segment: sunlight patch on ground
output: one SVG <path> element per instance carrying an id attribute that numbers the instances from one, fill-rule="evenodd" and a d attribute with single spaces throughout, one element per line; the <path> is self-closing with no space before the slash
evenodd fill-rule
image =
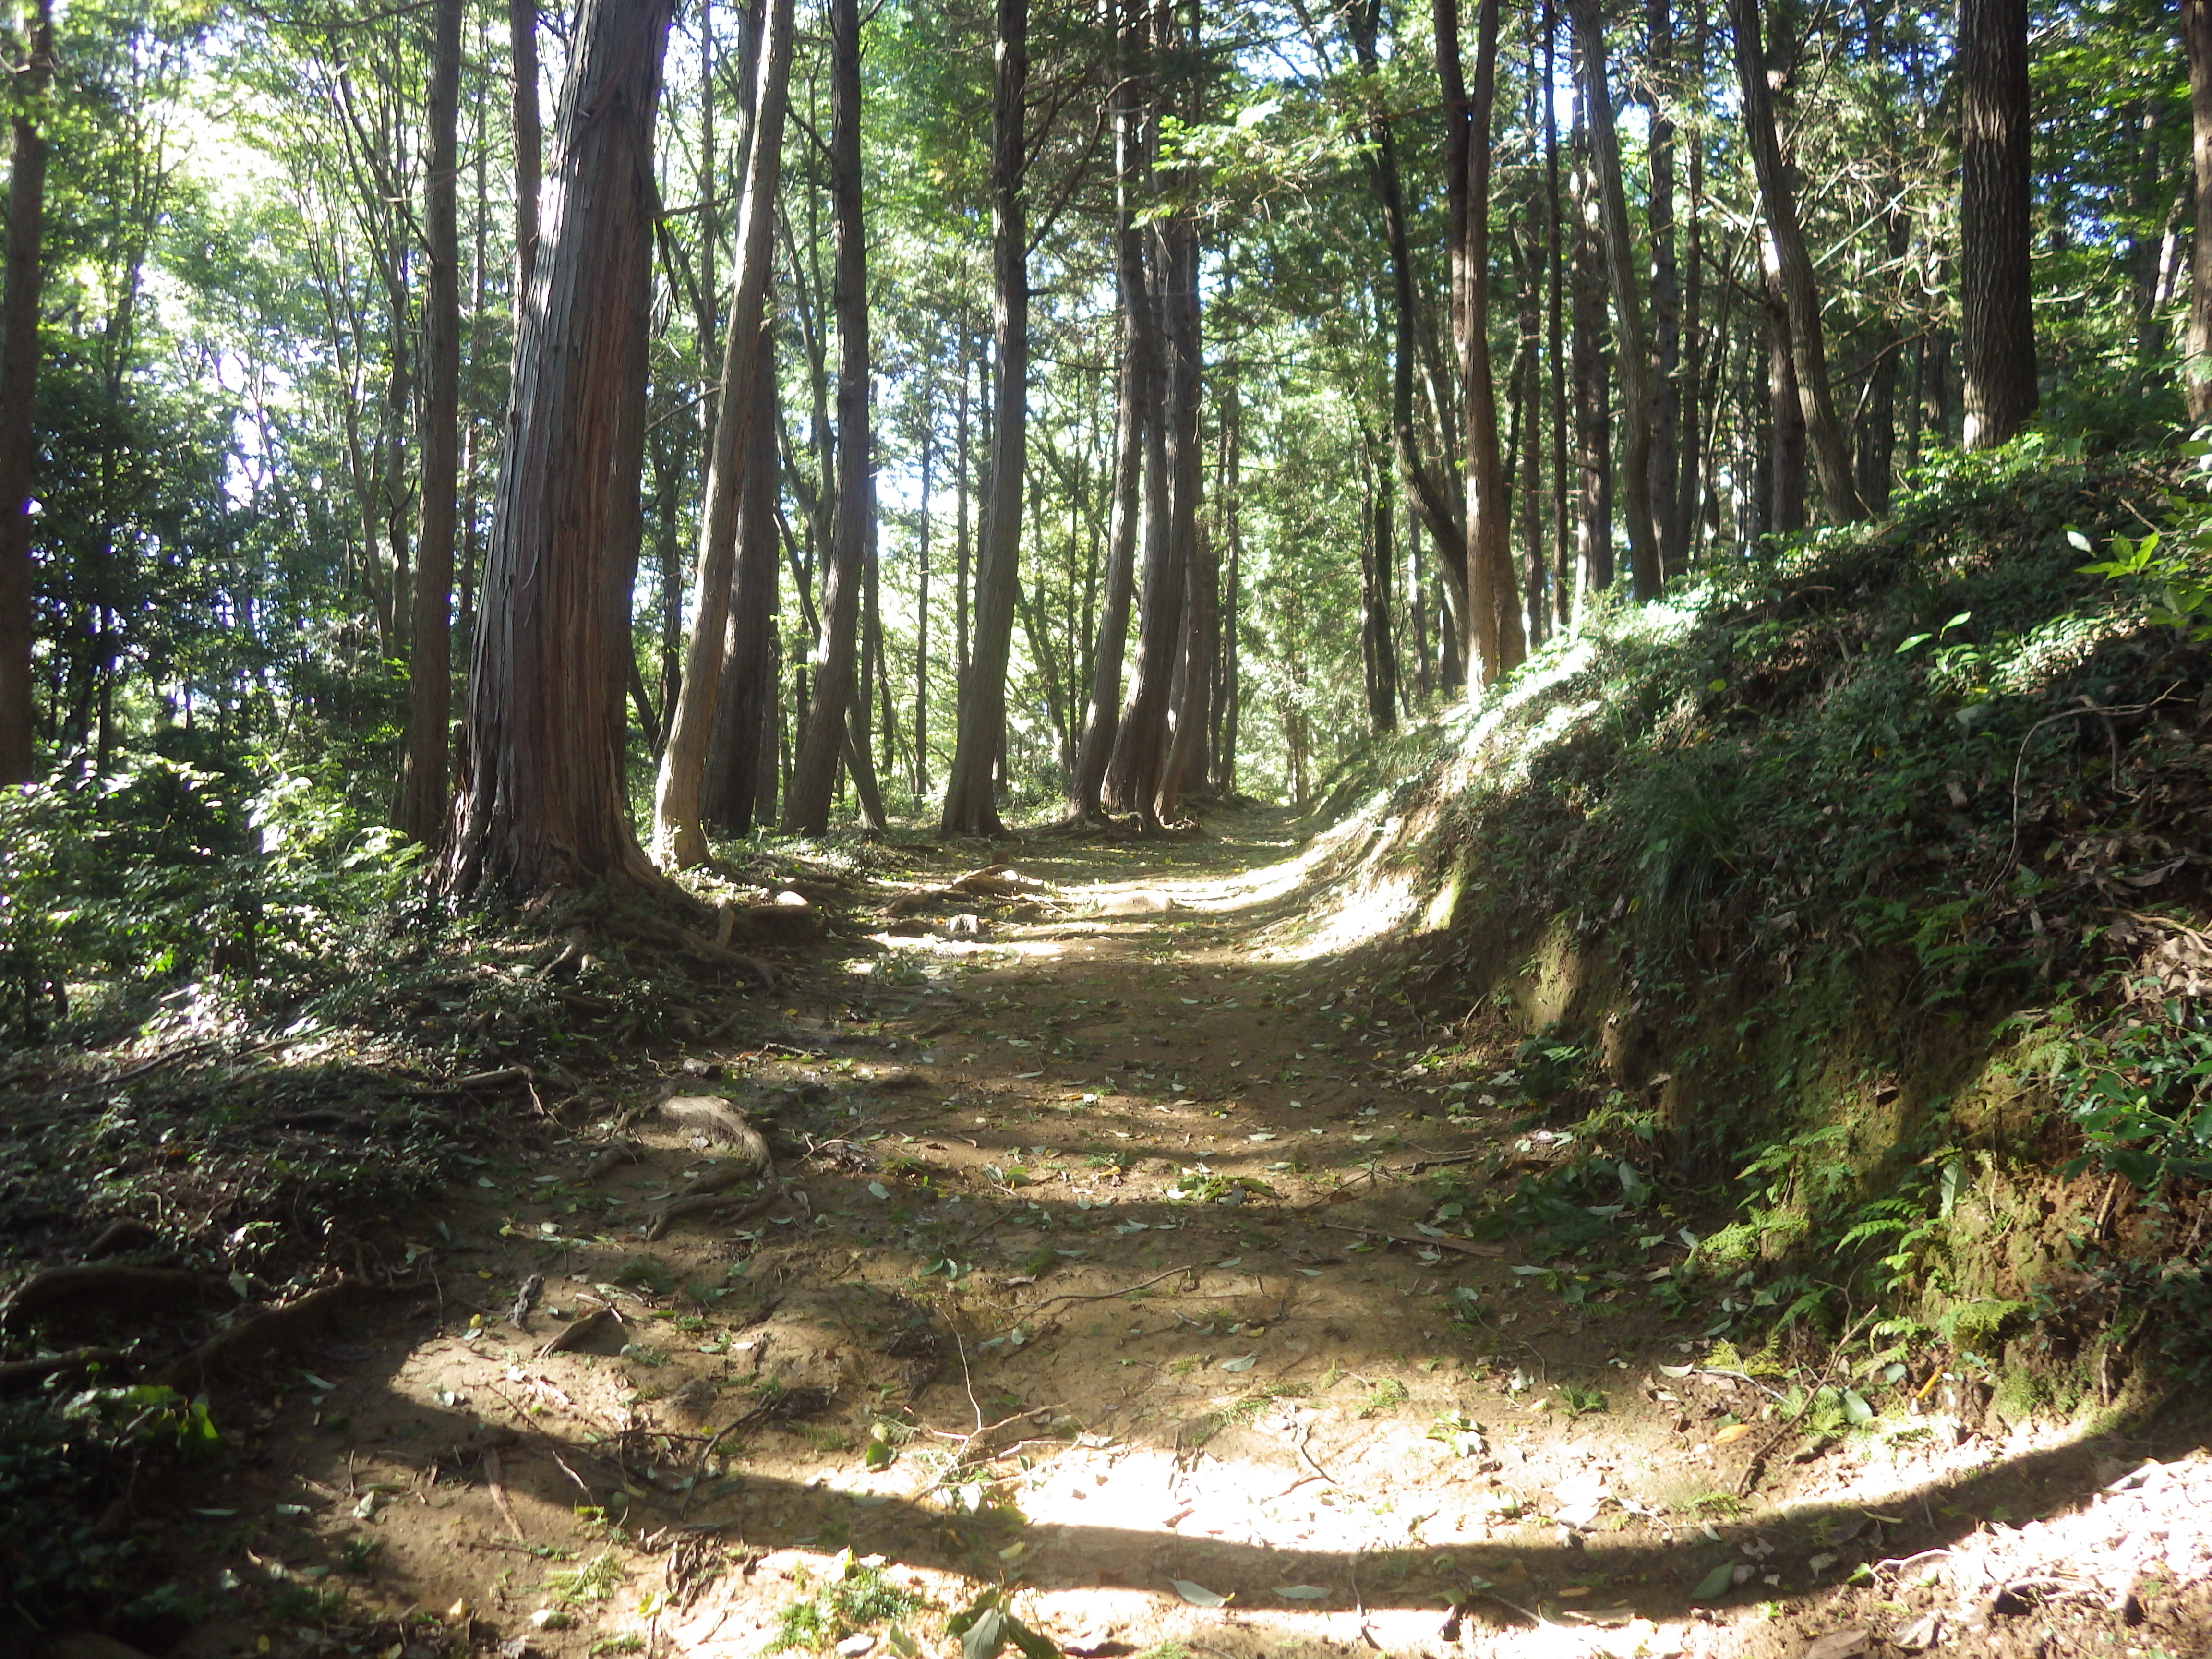
<path id="1" fill-rule="evenodd" d="M 869 941 L 891 951 L 956 958 L 980 956 L 1047 959 L 1064 955 L 1064 947 L 1059 944 L 1039 940 L 1011 940 L 995 937 L 985 941 L 945 939 L 927 935 L 906 935 L 884 932 L 868 935 Z M 874 971 L 872 963 L 848 963 L 848 970 L 866 975 Z"/>

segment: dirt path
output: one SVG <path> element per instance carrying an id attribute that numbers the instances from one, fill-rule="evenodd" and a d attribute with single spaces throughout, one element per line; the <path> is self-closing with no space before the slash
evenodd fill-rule
<path id="1" fill-rule="evenodd" d="M 635 1163 L 600 1158 L 611 1121 L 556 1140 L 481 1143 L 478 1182 L 413 1225 L 437 1294 L 392 1308 L 283 1376 L 201 1501 L 146 1517 L 226 1606 L 180 1652 L 428 1656 L 472 1644 L 509 1656 L 755 1655 L 787 1639 L 842 1653 L 950 1652 L 945 1620 L 990 1584 L 1015 1587 L 1018 1615 L 1074 1653 L 1669 1655 L 2050 1650 L 2109 1636 L 2118 1651 L 2183 1651 L 2204 1623 L 2206 1463 L 2166 1443 L 1997 1423 L 1940 1376 L 1870 1423 L 1808 1439 L 1767 1410 L 1791 1382 L 1706 1368 L 1711 1345 L 1651 1298 L 1681 1245 L 1632 1213 L 1587 1258 L 1465 1236 L 1488 1183 L 1551 1153 L 1528 1119 L 1503 1031 L 1448 1027 L 1385 988 L 1348 915 L 1320 912 L 1285 820 L 1252 814 L 1196 842 L 1030 842 L 1004 901 L 911 898 L 843 966 L 779 999 L 774 1042 L 696 1052 L 636 1083 Z M 648 1218 L 730 1151 L 646 1109 L 669 1093 L 723 1097 L 772 1131 L 786 1187 L 760 1208 L 748 1181 L 647 1241 Z M 2081 1507 L 2154 1455 L 2170 1466 Z"/>

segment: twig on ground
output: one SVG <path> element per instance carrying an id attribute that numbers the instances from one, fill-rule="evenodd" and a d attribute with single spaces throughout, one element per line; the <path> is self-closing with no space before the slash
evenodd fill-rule
<path id="1" fill-rule="evenodd" d="M 502 1463 L 496 1447 L 486 1447 L 483 1455 L 487 1487 L 495 1506 L 519 1543 L 526 1546 L 528 1541 L 519 1522 L 504 1486 Z"/>
<path id="2" fill-rule="evenodd" d="M 1094 1293 L 1067 1293 L 1043 1299 L 1030 1305 L 1026 1312 L 1032 1315 L 1044 1307 L 1064 1302 L 1081 1302 L 1115 1299 L 1181 1273 L 1194 1274 L 1200 1271 L 1196 1264 L 1186 1264 L 1165 1271 L 1135 1284 L 1109 1291 Z"/>

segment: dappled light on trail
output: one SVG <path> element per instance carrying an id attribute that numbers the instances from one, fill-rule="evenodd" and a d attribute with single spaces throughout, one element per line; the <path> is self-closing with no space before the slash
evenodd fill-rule
<path id="1" fill-rule="evenodd" d="M 1249 814 L 1202 843 L 1028 843 L 1008 866 L 872 889 L 854 960 L 781 988 L 745 1035 L 665 1054 L 644 1073 L 533 1119 L 463 1131 L 469 1177 L 437 1206 L 405 1214 L 404 1286 L 253 1377 L 210 1377 L 226 1462 L 186 1496 L 145 1498 L 147 1517 L 200 1516 L 179 1549 L 215 1613 L 177 1651 L 186 1657 L 475 1644 L 562 1659 L 630 1652 L 734 1659 L 775 1651 L 948 1652 L 947 1622 L 997 1586 L 1012 1616 L 1072 1653 L 1586 1656 L 1790 1655 L 1872 1624 L 1971 1643 L 2013 1603 L 2093 1606 L 2123 1629 L 2136 1574 L 2201 1597 L 2212 1571 L 2203 1526 L 2183 1510 L 2212 1486 L 2194 1443 L 2151 1438 L 2126 1406 L 2064 1427 L 2001 1408 L 1967 1372 L 1753 1364 L 1667 1296 L 1689 1247 L 1628 1176 L 1559 1216 L 1526 1195 L 1566 1144 L 1530 1109 L 1540 1069 L 1504 1027 L 1423 1012 L 1373 948 L 1317 949 L 1296 925 L 1375 823 L 1290 848 L 1279 815 Z M 2131 1514 L 2151 1544 L 2096 1543 L 2049 1516 Z M 1352 941 L 1358 902 L 1316 926 Z M 1377 889 L 1402 924 L 1412 883 Z"/>

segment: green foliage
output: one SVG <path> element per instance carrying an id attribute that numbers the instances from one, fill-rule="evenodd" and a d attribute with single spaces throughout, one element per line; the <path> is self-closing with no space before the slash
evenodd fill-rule
<path id="1" fill-rule="evenodd" d="M 2071 1175 L 2094 1164 L 2149 1191 L 2172 1179 L 2197 1182 L 2212 1180 L 2212 1026 L 2203 1013 L 2177 1000 L 2166 1005 L 2163 1019 L 2130 1018 L 2100 1035 L 2083 1035 L 2054 1070 L 2059 1104 L 2082 1133 L 2086 1149 L 2065 1167 Z"/>
<path id="2" fill-rule="evenodd" d="M 204 1401 L 192 1401 L 159 1385 L 87 1388 L 59 1402 L 37 1399 L 0 1403 L 0 1627 L 52 1629 L 74 1616 L 92 1626 L 118 1608 L 152 1630 L 174 1620 L 187 1623 L 198 1611 L 173 1591 L 134 1595 L 143 1565 L 136 1542 L 105 1535 L 93 1521 L 106 1500 L 168 1461 L 210 1450 L 218 1437 Z"/>
<path id="3" fill-rule="evenodd" d="M 880 1567 L 860 1565 L 848 1549 L 840 1552 L 826 1581 L 807 1595 L 782 1607 L 770 1651 L 823 1648 L 855 1631 L 912 1613 L 921 1605 L 919 1597 L 886 1579 Z M 801 1588 L 811 1588 L 802 1578 Z"/>
<path id="4" fill-rule="evenodd" d="M 1028 1659 L 1055 1659 L 1060 1650 L 1057 1643 L 1017 1619 L 1011 1609 L 1009 1594 L 1001 1589 L 985 1589 L 969 1607 L 953 1616 L 947 1625 L 947 1633 L 960 1640 L 962 1659 L 995 1659 L 1011 1647 Z"/>
<path id="5" fill-rule="evenodd" d="M 0 793 L 0 1041 L 35 1042 L 70 1011 L 72 984 L 123 993 L 204 975 L 242 994 L 329 959 L 343 941 L 383 919 L 401 893 L 416 854 L 338 796 L 299 775 L 276 773 L 258 785 L 243 770 L 218 770 L 154 756 L 108 779 L 77 782 L 64 777 Z"/>

